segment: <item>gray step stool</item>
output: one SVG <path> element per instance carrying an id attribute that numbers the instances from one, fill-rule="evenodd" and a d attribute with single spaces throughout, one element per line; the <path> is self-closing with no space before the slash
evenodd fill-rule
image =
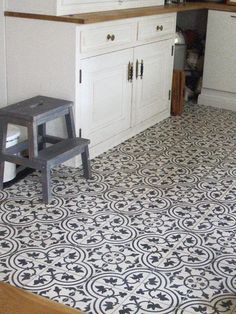
<path id="1" fill-rule="evenodd" d="M 76 136 L 73 114 L 73 103 L 69 101 L 42 96 L 37 96 L 32 98 L 0 109 L 0 190 L 3 189 L 4 163 L 6 161 L 41 171 L 42 175 L 42 182 L 43 200 L 46 204 L 50 202 L 51 198 L 51 179 L 50 172 L 53 167 L 62 163 L 81 153 L 84 175 L 86 179 L 91 178 L 91 172 L 88 146 L 91 141 Z M 6 148 L 7 130 L 8 123 L 26 127 L 28 130 L 28 139 L 11 147 Z M 68 135 L 67 139 L 49 135 L 46 134 L 46 123 L 57 118 L 63 116 L 65 117 Z M 21 156 L 20 153 L 27 149 L 28 151 L 28 158 Z M 54 145 L 47 147 L 46 143 Z"/>

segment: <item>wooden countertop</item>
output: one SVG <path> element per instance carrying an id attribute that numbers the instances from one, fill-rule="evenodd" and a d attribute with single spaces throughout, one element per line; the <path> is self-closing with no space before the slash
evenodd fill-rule
<path id="1" fill-rule="evenodd" d="M 193 3 L 179 4 L 175 4 L 160 6 L 156 6 L 140 8 L 128 9 L 117 10 L 88 13 L 70 15 L 60 16 L 56 16 L 35 14 L 12 12 L 6 11 L 4 16 L 9 16 L 13 17 L 35 19 L 63 22 L 81 24 L 89 24 L 94 23 L 111 21 L 115 20 L 139 17 L 154 15 L 169 13 L 189 11 L 196 10 L 216 10 L 221 11 L 236 12 L 236 6 L 232 5 L 223 4 L 208 2 L 195 2 Z"/>

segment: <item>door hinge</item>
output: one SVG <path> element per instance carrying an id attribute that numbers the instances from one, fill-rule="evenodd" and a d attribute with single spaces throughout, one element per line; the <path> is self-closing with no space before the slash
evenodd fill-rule
<path id="1" fill-rule="evenodd" d="M 171 52 L 171 56 L 175 55 L 174 54 L 174 45 L 172 45 Z"/>
<path id="2" fill-rule="evenodd" d="M 81 85 L 82 81 L 82 70 L 80 68 L 79 73 L 79 82 Z"/>
<path id="3" fill-rule="evenodd" d="M 169 92 L 168 99 L 171 100 L 171 90 L 169 90 Z"/>

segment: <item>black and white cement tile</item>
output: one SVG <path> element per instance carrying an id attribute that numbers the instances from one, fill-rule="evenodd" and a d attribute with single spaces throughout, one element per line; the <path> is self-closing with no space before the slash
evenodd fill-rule
<path id="1" fill-rule="evenodd" d="M 23 180 L 0 192 L 0 280 L 25 289 L 91 314 L 146 314 L 150 313 L 171 314 L 236 314 L 236 113 L 204 106 L 188 104 L 182 117 L 173 117 L 165 120 L 107 152 L 92 160 L 93 179 L 87 181 L 83 178 L 81 169 L 59 167 L 52 172 L 54 202 L 46 206 L 41 203 L 41 193 L 40 174 L 36 172 L 29 175 Z"/>

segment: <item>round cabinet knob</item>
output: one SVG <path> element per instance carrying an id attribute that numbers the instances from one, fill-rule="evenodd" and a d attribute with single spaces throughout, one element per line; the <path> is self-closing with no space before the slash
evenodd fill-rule
<path id="1" fill-rule="evenodd" d="M 113 40 L 115 40 L 115 36 L 113 33 L 112 35 L 110 34 L 107 35 L 107 40 L 115 41 Z"/>
<path id="2" fill-rule="evenodd" d="M 159 26 L 159 24 L 156 28 L 157 31 L 163 31 L 164 28 L 163 25 Z"/>

